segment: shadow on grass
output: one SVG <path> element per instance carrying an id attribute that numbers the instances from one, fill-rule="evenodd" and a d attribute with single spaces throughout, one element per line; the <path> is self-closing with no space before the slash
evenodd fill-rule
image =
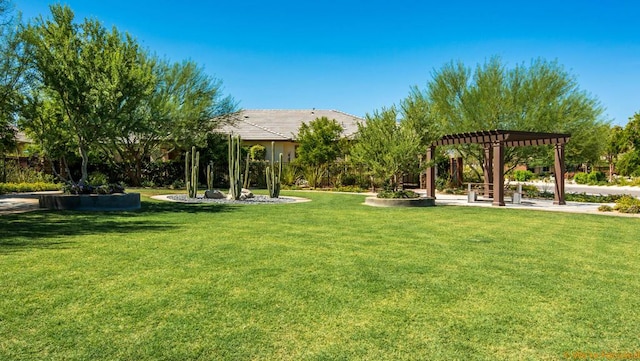
<path id="1" fill-rule="evenodd" d="M 194 203 L 186 203 L 163 201 L 151 201 L 143 198 L 141 202 L 141 208 L 135 211 L 129 212 L 134 215 L 142 215 L 168 213 L 217 213 L 233 211 L 234 207 L 226 204 L 216 204 Z"/>
<path id="2" fill-rule="evenodd" d="M 73 243 L 67 237 L 74 236 L 104 234 L 120 234 L 124 237 L 131 232 L 163 232 L 176 227 L 181 227 L 184 223 L 169 215 L 173 214 L 178 215 L 182 214 L 207 213 L 212 214 L 229 211 L 234 208 L 224 205 L 206 205 L 143 201 L 141 209 L 134 211 L 119 212 L 71 211 L 47 211 L 43 210 L 32 212 L 4 215 L 0 217 L 0 255 L 6 254 L 29 249 L 45 249 L 49 248 L 58 249 L 70 248 Z M 166 216 L 166 219 L 154 217 L 155 215 Z"/>

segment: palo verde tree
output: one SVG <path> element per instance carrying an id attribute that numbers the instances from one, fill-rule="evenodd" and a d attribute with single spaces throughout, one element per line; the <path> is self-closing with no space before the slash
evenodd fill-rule
<path id="1" fill-rule="evenodd" d="M 23 55 L 23 47 L 18 35 L 18 31 L 20 24 L 19 16 L 14 13 L 11 2 L 7 0 L 0 0 L 0 155 L 3 161 L 5 153 L 15 149 L 16 143 L 16 129 L 14 125 L 22 91 L 24 91 L 24 79 L 27 68 Z"/>
<path id="2" fill-rule="evenodd" d="M 397 191 L 400 184 L 399 180 L 405 172 L 416 167 L 419 155 L 423 151 L 421 134 L 414 125 L 415 119 L 409 120 L 408 116 L 398 122 L 399 115 L 396 107 L 392 107 L 366 115 L 366 123 L 358 123 L 358 130 L 351 151 L 352 160 L 366 166 L 369 170 L 370 174 L 375 181 L 381 182 L 386 190 Z"/>
<path id="3" fill-rule="evenodd" d="M 330 164 L 336 160 L 341 154 L 341 135 L 344 128 L 334 119 L 331 120 L 326 117 L 322 117 L 314 120 L 307 124 L 303 122 L 299 129 L 296 141 L 299 143 L 297 158 L 297 162 L 306 169 L 307 180 L 313 188 L 318 185 L 322 176 Z"/>
<path id="4" fill-rule="evenodd" d="M 150 59 L 154 65 L 155 82 L 153 91 L 144 99 L 134 111 L 124 114 L 113 137 L 103 144 L 104 152 L 111 150 L 117 153 L 127 168 L 128 178 L 134 186 L 140 184 L 142 164 L 163 146 L 167 152 L 176 149 L 186 150 L 195 145 L 199 147 L 206 145 L 208 135 L 222 123 L 230 121 L 237 108 L 235 101 L 230 96 L 223 96 L 221 81 L 205 73 L 203 68 L 191 61 L 187 61 L 172 63 L 155 59 Z"/>
<path id="5" fill-rule="evenodd" d="M 565 71 L 559 64 L 539 59 L 532 61 L 529 66 L 519 65 L 509 69 L 497 58 L 493 58 L 485 63 L 477 66 L 473 72 L 462 63 L 450 63 L 435 71 L 424 93 L 432 107 L 439 129 L 445 133 L 455 133 L 495 129 L 569 133 L 573 136 L 566 149 L 566 161 L 569 166 L 596 161 L 601 154 L 604 146 L 604 133 L 606 123 L 602 118 L 603 110 L 598 100 L 580 89 L 574 76 Z M 505 151 L 505 162 L 513 167 L 522 162 L 551 158 L 549 149 L 541 147 L 514 147 Z M 483 165 L 484 151 L 477 145 L 457 146 L 459 152 L 473 163 Z"/>
<path id="6" fill-rule="evenodd" d="M 62 138 L 67 137 L 66 144 L 75 146 L 82 163 L 80 185 L 85 184 L 88 177 L 89 152 L 99 150 L 101 145 L 113 137 L 121 128 L 123 122 L 127 122 L 129 115 L 138 111 L 140 103 L 152 93 L 156 82 L 152 63 L 129 34 L 122 34 L 114 28 L 109 32 L 96 20 L 85 19 L 81 24 L 74 23 L 74 14 L 68 6 L 51 5 L 51 20 L 40 17 L 26 27 L 22 33 L 28 57 L 37 77 L 31 91 L 30 108 L 41 114 L 40 121 L 48 122 L 49 136 Z M 33 135 L 43 131 L 34 128 L 39 125 L 25 117 L 25 126 L 33 131 Z M 38 104 L 49 104 L 50 112 L 38 110 Z"/>
<path id="7" fill-rule="evenodd" d="M 629 118 L 629 121 L 619 135 L 609 141 L 614 142 L 613 147 L 622 153 L 614 166 L 621 175 L 632 176 L 640 176 L 640 112 L 634 114 L 634 116 Z"/>

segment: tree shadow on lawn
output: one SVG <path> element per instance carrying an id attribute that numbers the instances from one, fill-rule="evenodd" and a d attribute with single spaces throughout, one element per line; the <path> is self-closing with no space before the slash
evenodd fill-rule
<path id="1" fill-rule="evenodd" d="M 87 211 L 63 211 L 43 210 L 24 213 L 4 215 L 0 217 L 0 255 L 6 254 L 29 249 L 45 249 L 49 248 L 60 249 L 69 248 L 73 242 L 65 239 L 70 236 L 104 234 L 120 234 L 124 237 L 131 232 L 143 232 L 160 233 L 182 225 L 174 223 L 170 216 L 165 220 L 145 219 L 145 217 L 175 213 L 207 213 L 212 214 L 229 211 L 234 208 L 226 205 L 206 205 L 143 201 L 141 209 L 133 211 L 115 211 L 111 212 Z"/>

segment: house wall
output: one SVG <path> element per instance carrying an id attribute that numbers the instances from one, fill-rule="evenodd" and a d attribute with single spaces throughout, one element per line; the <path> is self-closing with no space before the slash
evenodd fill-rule
<path id="1" fill-rule="evenodd" d="M 278 159 L 279 152 L 283 154 L 283 161 L 287 163 L 294 160 L 296 155 L 296 149 L 297 143 L 289 141 L 275 141 L 274 146 L 275 154 L 274 159 Z M 271 160 L 271 141 L 263 141 L 243 140 L 242 142 L 244 146 L 252 146 L 258 144 L 262 145 L 266 150 L 266 160 Z"/>

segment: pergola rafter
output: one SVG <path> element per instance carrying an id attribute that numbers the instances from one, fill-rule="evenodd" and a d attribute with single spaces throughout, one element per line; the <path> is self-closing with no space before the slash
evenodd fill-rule
<path id="1" fill-rule="evenodd" d="M 564 190 L 564 175 L 565 171 L 564 154 L 564 145 L 570 140 L 570 134 L 503 130 L 488 130 L 482 131 L 446 135 L 433 143 L 427 150 L 427 161 L 429 162 L 433 159 L 436 146 L 471 144 L 482 144 L 485 152 L 484 176 L 485 188 L 485 195 L 489 193 L 490 185 L 489 180 L 493 179 L 493 205 L 504 206 L 504 147 L 555 145 L 555 181 L 554 204 L 562 205 L 566 204 Z M 427 196 L 435 198 L 435 166 L 430 166 L 427 171 L 426 179 L 427 185 Z"/>

